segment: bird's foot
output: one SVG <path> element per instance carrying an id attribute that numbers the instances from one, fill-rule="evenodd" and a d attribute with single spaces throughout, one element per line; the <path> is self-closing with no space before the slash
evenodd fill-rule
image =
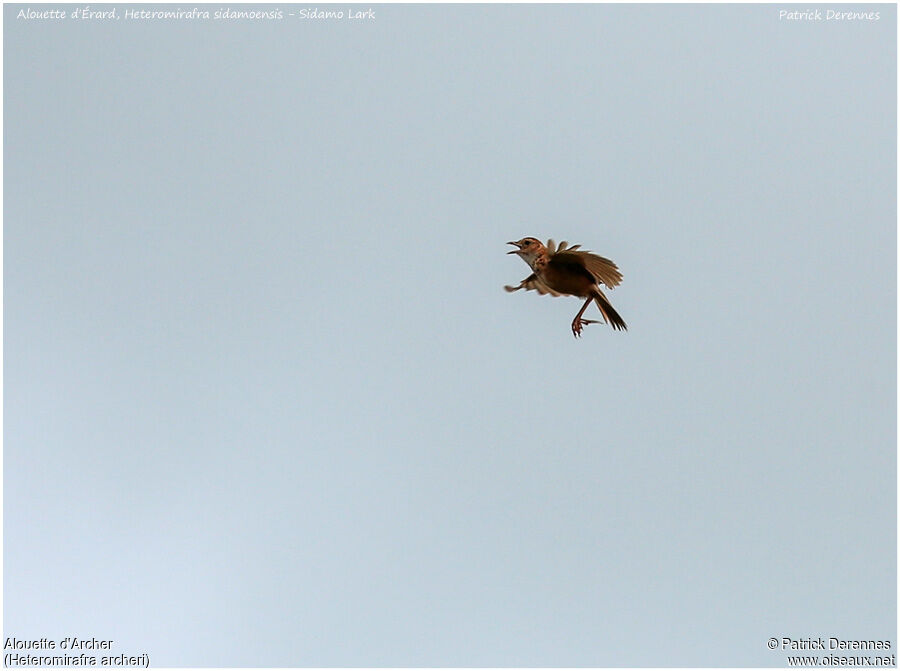
<path id="1" fill-rule="evenodd" d="M 584 325 L 600 323 L 599 321 L 583 319 L 576 318 L 572 323 L 572 330 L 574 337 L 578 338 L 581 335 Z"/>

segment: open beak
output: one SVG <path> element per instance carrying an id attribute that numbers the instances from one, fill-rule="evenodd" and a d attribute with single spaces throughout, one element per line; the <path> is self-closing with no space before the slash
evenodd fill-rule
<path id="1" fill-rule="evenodd" d="M 508 254 L 516 254 L 520 251 L 520 247 L 519 243 L 517 242 L 512 242 L 512 241 L 505 244 L 514 245 L 518 247 L 519 247 L 519 249 L 513 250 L 506 253 Z"/>

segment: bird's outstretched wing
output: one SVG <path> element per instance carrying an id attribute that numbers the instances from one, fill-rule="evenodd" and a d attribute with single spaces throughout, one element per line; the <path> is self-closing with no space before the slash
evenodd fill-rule
<path id="1" fill-rule="evenodd" d="M 564 248 L 561 243 L 560 249 L 551 257 L 559 261 L 582 264 L 597 280 L 611 289 L 620 284 L 622 280 L 622 275 L 615 263 L 610 260 L 587 251 L 578 250 L 579 245 Z"/>
<path id="2" fill-rule="evenodd" d="M 549 239 L 545 246 L 547 249 L 549 254 L 553 255 L 555 253 L 566 251 L 573 251 L 578 249 L 581 245 L 574 245 L 569 247 L 567 241 L 561 241 L 558 246 L 553 239 Z"/>
<path id="3" fill-rule="evenodd" d="M 513 292 L 521 289 L 538 291 L 537 292 L 542 295 L 547 294 L 554 296 L 559 296 L 564 295 L 549 287 L 546 283 L 534 274 L 521 281 L 519 285 L 514 287 L 509 285 L 504 286 L 504 289 L 508 292 Z"/>

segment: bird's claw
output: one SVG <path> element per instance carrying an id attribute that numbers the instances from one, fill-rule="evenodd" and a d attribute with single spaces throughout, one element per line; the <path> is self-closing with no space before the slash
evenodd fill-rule
<path id="1" fill-rule="evenodd" d="M 581 319 L 575 319 L 572 324 L 572 330 L 574 337 L 579 338 L 581 335 L 584 325 L 600 323 L 601 322 L 595 320 Z"/>

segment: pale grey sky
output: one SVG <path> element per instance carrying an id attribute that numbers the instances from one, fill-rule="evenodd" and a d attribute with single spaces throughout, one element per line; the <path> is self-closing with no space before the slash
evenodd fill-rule
<path id="1" fill-rule="evenodd" d="M 787 653 L 766 648 L 770 636 L 893 639 L 896 629 L 896 12 L 894 5 L 821 6 L 879 13 L 879 21 L 780 21 L 778 5 L 374 5 L 374 20 L 319 20 L 287 15 L 273 21 L 15 20 L 22 5 L 4 6 L 5 226 L 4 635 L 24 638 L 82 636 L 113 639 L 118 653 L 148 653 L 154 666 L 783 666 Z M 609 297 L 630 326 L 626 334 L 593 324 L 577 342 L 568 327 L 581 301 L 502 292 L 529 272 L 503 243 L 528 235 L 579 243 L 617 261 L 626 279 Z"/>

